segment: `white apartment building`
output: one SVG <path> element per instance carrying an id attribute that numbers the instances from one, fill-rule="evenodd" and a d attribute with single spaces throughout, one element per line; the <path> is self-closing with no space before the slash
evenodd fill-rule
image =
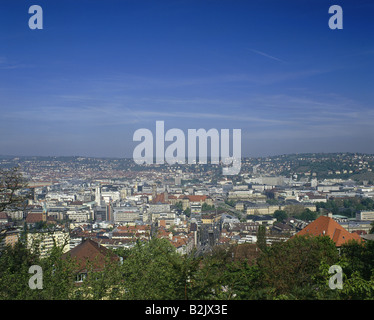
<path id="1" fill-rule="evenodd" d="M 105 203 L 108 204 L 111 202 L 119 201 L 121 198 L 121 192 L 119 191 L 102 191 L 101 194 L 101 196 Z"/>
<path id="2" fill-rule="evenodd" d="M 86 222 L 93 218 L 91 217 L 93 216 L 90 210 L 88 209 L 71 209 L 66 212 L 68 219 L 69 219 L 75 222 Z"/>
<path id="3" fill-rule="evenodd" d="M 31 233 L 31 232 L 27 234 L 27 247 L 33 249 L 33 246 L 37 246 L 39 248 L 41 257 L 46 257 L 50 252 L 55 243 L 59 247 L 63 247 L 63 253 L 64 253 L 70 250 L 70 237 L 68 232 L 60 231 L 55 231 L 53 232 L 39 232 Z"/>
<path id="4" fill-rule="evenodd" d="M 76 195 L 71 193 L 67 194 L 68 193 L 58 192 L 48 192 L 46 196 L 46 199 L 47 201 L 56 200 L 60 202 L 68 202 L 75 201 L 76 199 Z"/>
<path id="5" fill-rule="evenodd" d="M 149 204 L 147 212 L 149 213 L 153 213 L 170 212 L 171 208 L 170 209 L 170 204 L 164 204 L 158 203 L 160 204 Z"/>
<path id="6" fill-rule="evenodd" d="M 176 217 L 176 214 L 172 212 L 161 212 L 163 213 L 158 212 L 156 213 L 152 213 L 151 216 L 151 221 L 154 222 L 158 220 L 172 220 L 174 221 Z"/>
<path id="7" fill-rule="evenodd" d="M 361 211 L 356 214 L 356 220 L 361 221 L 374 221 L 374 211 Z"/>
<path id="8" fill-rule="evenodd" d="M 114 208 L 113 217 L 114 222 L 117 223 L 124 223 L 135 222 L 135 221 L 140 219 L 140 212 L 138 208 L 136 207 L 130 207 L 126 206 L 124 207 Z"/>

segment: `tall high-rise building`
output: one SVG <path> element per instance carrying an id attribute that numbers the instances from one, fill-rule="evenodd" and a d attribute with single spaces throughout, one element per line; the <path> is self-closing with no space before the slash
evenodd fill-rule
<path id="1" fill-rule="evenodd" d="M 101 187 L 96 187 L 95 192 L 95 201 L 98 206 L 101 206 L 101 200 L 102 202 L 101 195 Z"/>

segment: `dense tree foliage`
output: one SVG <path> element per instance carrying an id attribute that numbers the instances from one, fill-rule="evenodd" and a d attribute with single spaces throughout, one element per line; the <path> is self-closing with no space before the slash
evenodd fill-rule
<path id="1" fill-rule="evenodd" d="M 282 210 L 275 210 L 274 214 L 273 214 L 275 219 L 276 218 L 278 222 L 281 222 L 285 220 L 288 216 L 286 211 Z"/>
<path id="2" fill-rule="evenodd" d="M 202 212 L 213 211 L 215 209 L 214 205 L 208 205 L 208 204 L 204 202 L 202 205 L 201 210 Z"/>
<path id="3" fill-rule="evenodd" d="M 300 289 L 317 290 L 319 282 L 315 280 L 319 277 L 319 266 L 323 263 L 330 265 L 335 264 L 338 260 L 338 253 L 334 244 L 329 237 L 305 237 L 297 236 L 285 242 L 276 243 L 269 247 L 266 253 L 260 256 L 257 262 L 262 274 L 261 279 L 264 287 L 270 286 L 275 295 L 288 295 L 297 296 Z"/>
<path id="4" fill-rule="evenodd" d="M 87 278 L 81 283 L 75 283 L 77 266 L 73 259 L 62 259 L 62 249 L 55 247 L 47 258 L 39 258 L 37 250 L 31 251 L 20 241 L 13 247 L 7 247 L 0 254 L 0 299 L 142 299 L 161 299 L 165 300 L 192 299 L 374 299 L 374 242 L 368 241 L 361 245 L 355 242 L 351 242 L 343 246 L 339 252 L 329 237 L 295 236 L 287 241 L 276 243 L 261 249 L 255 244 L 217 246 L 210 252 L 202 256 L 196 256 L 196 252 L 183 256 L 177 253 L 173 246 L 165 239 L 153 239 L 145 243 L 138 242 L 132 249 L 119 249 L 114 252 L 123 259 L 119 261 L 108 260 L 104 269 L 97 273 L 89 269 Z M 343 289 L 330 290 L 328 282 L 331 275 L 328 271 L 331 265 L 340 265 L 343 270 Z M 27 283 L 32 275 L 28 272 L 30 265 L 40 265 L 43 270 L 43 289 L 31 289 Z"/>
<path id="5" fill-rule="evenodd" d="M 304 208 L 303 206 L 295 205 L 290 205 L 285 207 L 285 210 L 275 210 L 274 213 L 274 218 L 276 218 L 278 222 L 282 222 L 288 218 L 294 218 L 299 219 L 305 221 L 311 221 L 315 220 L 318 216 L 318 212 L 312 211 L 308 208 Z"/>
<path id="6" fill-rule="evenodd" d="M 257 235 L 257 244 L 259 248 L 263 251 L 266 250 L 267 245 L 266 242 L 266 227 L 264 225 L 260 225 L 258 228 Z"/>
<path id="7" fill-rule="evenodd" d="M 374 210 L 374 200 L 370 198 L 365 198 L 354 197 L 350 198 L 339 199 L 341 198 L 331 199 L 327 200 L 327 202 L 320 202 L 316 203 L 317 211 L 323 210 L 321 211 L 331 212 L 336 215 L 343 215 L 349 217 L 347 218 L 355 217 L 357 211 L 368 210 Z"/>

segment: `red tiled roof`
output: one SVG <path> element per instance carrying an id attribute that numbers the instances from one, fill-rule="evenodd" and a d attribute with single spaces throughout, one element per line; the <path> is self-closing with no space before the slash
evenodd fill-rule
<path id="1" fill-rule="evenodd" d="M 295 235 L 313 235 L 315 236 L 324 235 L 328 236 L 334 241 L 336 246 L 339 247 L 346 242 L 350 240 L 355 240 L 361 243 L 362 239 L 357 233 L 351 233 L 349 232 L 333 219 L 329 217 L 325 216 L 321 216 L 309 224 Z"/>
<path id="2" fill-rule="evenodd" d="M 43 218 L 43 213 L 29 213 L 26 218 L 26 223 L 37 223 L 35 222 L 45 221 L 44 216 Z"/>
<path id="3" fill-rule="evenodd" d="M 159 193 L 161 194 L 157 194 L 152 200 L 152 203 L 162 203 L 164 204 L 169 203 L 169 195 L 167 195 L 168 200 L 165 199 L 165 193 Z"/>
<path id="4" fill-rule="evenodd" d="M 115 255 L 112 251 L 108 249 L 96 242 L 90 239 L 86 239 L 80 244 L 71 250 L 67 252 L 63 255 L 63 259 L 65 259 L 69 256 L 76 259 L 80 271 L 86 270 L 88 262 L 91 263 L 90 267 L 92 267 L 93 271 L 99 271 L 103 269 L 108 258 L 112 261 L 119 260 L 118 256 Z"/>
<path id="5" fill-rule="evenodd" d="M 151 228 L 151 226 L 149 225 L 143 225 L 129 226 L 125 225 L 127 226 L 118 226 L 117 228 L 117 232 L 131 232 L 133 233 L 142 231 L 143 232 L 149 231 Z"/>
<path id="6" fill-rule="evenodd" d="M 190 199 L 188 200 L 192 202 L 196 202 L 205 201 L 208 197 L 206 195 L 183 195 L 179 196 L 179 199 Z"/>
<path id="7" fill-rule="evenodd" d="M 123 232 L 113 232 L 112 235 L 114 237 L 131 238 L 133 238 L 134 237 L 134 233 L 130 232 L 125 232 L 121 231 Z"/>

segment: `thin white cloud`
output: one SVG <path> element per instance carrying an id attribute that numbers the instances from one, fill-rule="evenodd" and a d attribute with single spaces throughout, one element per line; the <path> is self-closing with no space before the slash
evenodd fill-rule
<path id="1" fill-rule="evenodd" d="M 163 118 L 191 119 L 209 119 L 213 120 L 216 119 L 232 121 L 240 122 L 253 123 L 260 123 L 265 124 L 263 123 L 274 124 L 288 124 L 289 122 L 284 120 L 270 119 L 270 118 L 250 116 L 242 114 L 231 114 L 206 113 L 184 112 L 174 112 L 172 113 L 168 112 L 146 111 L 136 111 L 136 113 L 140 118 L 142 117 L 146 118 L 149 117 L 162 119 Z"/>
<path id="2" fill-rule="evenodd" d="M 167 119 L 172 119 L 172 121 L 197 120 L 203 119 L 209 121 L 208 126 L 212 126 L 215 121 L 226 122 L 233 126 L 247 127 L 249 128 L 263 126 L 268 130 L 274 131 L 283 126 L 291 128 L 307 127 L 318 124 L 335 124 L 340 126 L 364 124 L 374 120 L 374 114 L 368 112 L 368 108 L 363 107 L 353 100 L 334 95 L 290 95 L 282 94 L 274 95 L 258 94 L 241 98 L 229 99 L 176 97 L 163 96 L 153 97 L 149 96 L 138 99 L 134 96 L 116 96 L 109 98 L 96 98 L 85 93 L 80 95 L 69 94 L 58 96 L 53 96 L 49 104 L 45 101 L 41 104 L 36 104 L 25 109 L 16 107 L 3 110 L 2 119 L 37 121 L 48 124 L 55 123 L 78 124 L 92 126 L 123 125 L 137 123 L 146 125 L 153 121 Z"/>
<path id="3" fill-rule="evenodd" d="M 266 57 L 270 59 L 284 63 L 286 63 L 285 61 L 281 59 L 268 54 L 258 50 L 252 49 L 248 49 L 251 51 L 262 56 Z"/>
<path id="4" fill-rule="evenodd" d="M 17 69 L 31 67 L 30 65 L 21 64 L 19 63 L 15 63 L 11 61 L 6 57 L 4 56 L 0 56 L 0 69 L 2 70 L 6 70 Z"/>

